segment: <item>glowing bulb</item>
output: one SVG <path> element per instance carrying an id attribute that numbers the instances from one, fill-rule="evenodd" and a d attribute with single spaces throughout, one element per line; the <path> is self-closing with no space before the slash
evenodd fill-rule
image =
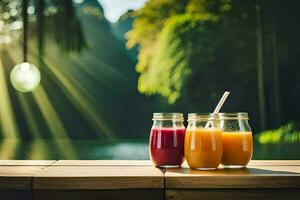
<path id="1" fill-rule="evenodd" d="M 12 70 L 10 74 L 10 79 L 13 86 L 17 91 L 24 92 L 30 92 L 34 90 L 39 84 L 41 79 L 41 75 L 39 69 L 34 65 L 27 62 L 22 62 L 24 63 L 17 64 Z"/>

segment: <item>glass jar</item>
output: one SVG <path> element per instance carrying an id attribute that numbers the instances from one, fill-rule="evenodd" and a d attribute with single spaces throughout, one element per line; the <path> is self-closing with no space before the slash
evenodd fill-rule
<path id="1" fill-rule="evenodd" d="M 186 131 L 185 140 L 185 157 L 190 168 L 198 170 L 215 170 L 219 165 L 221 161 L 223 148 L 222 135 L 221 130 L 219 126 L 219 119 L 218 115 L 209 113 L 200 114 L 194 113 L 188 114 L 188 126 Z"/>
<path id="2" fill-rule="evenodd" d="M 221 162 L 224 167 L 233 168 L 241 168 L 246 166 L 251 159 L 253 152 L 253 141 L 252 134 L 250 126 L 248 122 L 248 114 L 243 112 L 237 113 L 219 113 L 220 121 L 220 125 L 222 130 L 223 144 L 223 153 L 222 162 Z"/>
<path id="3" fill-rule="evenodd" d="M 183 113 L 153 113 L 153 124 L 150 135 L 149 147 L 150 157 L 154 165 L 158 167 L 180 167 L 184 160 L 184 146 L 185 128 L 183 124 Z"/>

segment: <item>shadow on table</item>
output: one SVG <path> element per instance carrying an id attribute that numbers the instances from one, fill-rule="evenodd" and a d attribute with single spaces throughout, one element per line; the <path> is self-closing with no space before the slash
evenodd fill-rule
<path id="1" fill-rule="evenodd" d="M 204 175 L 277 175 L 300 174 L 300 173 L 291 171 L 289 171 L 286 169 L 279 170 L 267 169 L 263 169 L 255 167 L 246 167 L 248 168 L 235 169 L 225 168 L 221 168 L 216 170 L 208 171 L 195 170 L 188 168 L 184 168 L 168 169 L 167 172 L 170 172 L 180 174 L 186 174 L 197 175 L 195 174 Z"/>
<path id="2" fill-rule="evenodd" d="M 245 172 L 245 173 L 256 174 L 300 174 L 300 173 L 288 171 L 282 170 L 277 170 L 263 169 L 259 169 L 254 167 L 244 168 L 239 170 L 241 170 Z M 226 170 L 235 170 L 233 169 L 223 169 Z"/>

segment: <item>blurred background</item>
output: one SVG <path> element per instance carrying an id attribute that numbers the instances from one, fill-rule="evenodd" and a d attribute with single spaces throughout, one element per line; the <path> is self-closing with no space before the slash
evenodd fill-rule
<path id="1" fill-rule="evenodd" d="M 300 67 L 300 25 L 300 1 L 262 0 L 132 0 L 0 0 L 0 159 L 148 159 L 148 140 L 153 112 L 207 112 L 211 113 L 225 90 L 232 92 L 221 111 L 227 112 L 248 111 L 255 138 L 254 159 L 300 159 Z M 41 76 L 40 84 L 36 74 L 32 78 L 38 85 L 32 89 L 20 91 L 24 85 L 14 84 L 15 76 L 11 71 L 15 65 L 27 61 L 37 66 Z"/>

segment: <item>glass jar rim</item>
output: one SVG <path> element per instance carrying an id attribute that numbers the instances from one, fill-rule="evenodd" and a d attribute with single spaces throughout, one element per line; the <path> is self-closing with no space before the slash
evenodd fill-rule
<path id="1" fill-rule="evenodd" d="M 248 114 L 247 112 L 233 112 L 229 113 L 219 113 L 219 116 L 220 120 L 231 119 L 244 119 L 248 120 L 249 119 Z"/>
<path id="2" fill-rule="evenodd" d="M 183 115 L 183 113 L 175 112 L 174 113 L 170 112 L 171 113 L 153 113 L 153 119 L 151 120 L 175 120 L 182 121 L 184 120 Z"/>
<path id="3" fill-rule="evenodd" d="M 189 113 L 188 115 L 188 119 L 187 121 L 204 120 L 217 120 L 219 119 L 219 115 L 218 114 L 210 113 Z"/>

